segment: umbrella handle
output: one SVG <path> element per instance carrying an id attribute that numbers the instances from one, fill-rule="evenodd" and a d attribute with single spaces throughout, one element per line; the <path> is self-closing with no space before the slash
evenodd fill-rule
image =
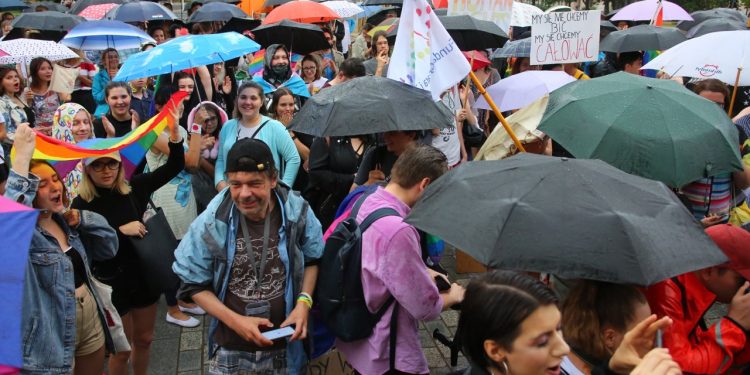
<path id="1" fill-rule="evenodd" d="M 743 69 L 742 67 L 738 67 L 735 81 L 730 101 L 729 107 L 727 112 L 730 118 L 732 117 L 734 104 L 736 97 L 739 82 L 741 73 Z"/>
<path id="2" fill-rule="evenodd" d="M 492 110 L 499 120 L 505 130 L 511 138 L 516 146 L 520 152 L 527 152 L 523 146 L 507 122 L 507 121 L 501 112 L 476 76 L 473 71 L 470 71 L 469 75 L 478 91 L 482 94 Z"/>

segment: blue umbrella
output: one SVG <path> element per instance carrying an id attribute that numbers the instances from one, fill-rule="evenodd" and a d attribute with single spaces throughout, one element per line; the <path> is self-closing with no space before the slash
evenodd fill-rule
<path id="1" fill-rule="evenodd" d="M 175 20 L 180 19 L 171 11 L 162 5 L 161 4 L 149 1 L 141 1 L 137 2 L 132 2 L 123 4 L 109 11 L 106 15 L 106 19 L 122 21 L 123 22 L 141 22 L 152 21 Z"/>
<path id="2" fill-rule="evenodd" d="M 141 43 L 148 42 L 156 43 L 154 39 L 138 28 L 120 21 L 104 20 L 90 21 L 82 23 L 72 29 L 60 42 L 60 43 L 69 47 L 81 50 L 103 50 L 109 48 L 122 49 L 139 48 Z"/>
<path id="3" fill-rule="evenodd" d="M 29 5 L 28 5 L 23 2 L 19 0 L 1 0 L 0 3 L 0 11 L 5 11 L 20 10 L 24 9 L 29 8 Z"/>
<path id="4" fill-rule="evenodd" d="M 260 50 L 260 45 L 248 38 L 236 32 L 228 32 L 219 34 L 201 35 L 193 35 L 176 38 L 143 52 L 131 55 L 122 66 L 113 81 L 130 81 L 135 79 L 176 72 L 181 70 L 218 63 L 236 58 Z"/>

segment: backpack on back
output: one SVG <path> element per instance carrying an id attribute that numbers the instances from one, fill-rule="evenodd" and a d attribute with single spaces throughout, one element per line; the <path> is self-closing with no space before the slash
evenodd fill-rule
<path id="1" fill-rule="evenodd" d="M 367 338 L 371 335 L 375 326 L 394 301 L 393 295 L 374 313 L 370 312 L 367 307 L 361 280 L 362 242 L 362 235 L 372 223 L 386 216 L 400 216 L 393 208 L 380 208 L 369 214 L 361 223 L 357 224 L 356 217 L 360 207 L 369 194 L 364 194 L 355 204 L 348 218 L 338 224 L 334 231 L 327 240 L 320 264 L 320 270 L 317 282 L 317 298 L 323 320 L 336 337 L 345 342 L 349 342 Z"/>

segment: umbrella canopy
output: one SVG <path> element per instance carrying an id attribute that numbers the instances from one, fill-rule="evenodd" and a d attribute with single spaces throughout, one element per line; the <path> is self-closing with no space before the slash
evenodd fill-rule
<path id="1" fill-rule="evenodd" d="M 300 0 L 286 3 L 276 8 L 269 13 L 263 21 L 264 25 L 275 23 L 284 20 L 289 20 L 302 23 L 318 23 L 331 21 L 341 18 L 338 14 L 326 6 L 316 2 L 308 0 Z"/>
<path id="2" fill-rule="evenodd" d="M 693 19 L 691 20 L 681 21 L 677 24 L 677 28 L 686 31 L 703 22 L 710 19 L 721 19 L 729 21 L 737 21 L 746 24 L 748 20 L 747 16 L 738 10 L 729 8 L 713 8 L 715 9 L 697 11 L 690 14 Z"/>
<path id="3" fill-rule="evenodd" d="M 344 83 L 328 88 L 311 97 L 294 118 L 290 127 L 295 131 L 320 137 L 329 136 L 349 136 L 361 134 L 372 134 L 393 131 L 413 131 L 447 127 L 454 123 L 454 117 L 443 103 L 433 101 L 431 93 L 398 81 L 380 77 L 368 76 L 353 79 Z"/>
<path id="4" fill-rule="evenodd" d="M 498 107 L 503 111 L 507 111 L 522 108 L 555 90 L 567 84 L 575 81 L 575 78 L 564 72 L 558 71 L 526 71 L 521 73 L 510 76 L 488 87 L 487 91 L 490 95 Z M 476 107 L 482 109 L 491 109 L 483 96 L 476 101 Z"/>
<path id="5" fill-rule="evenodd" d="M 87 19 L 88 20 L 99 20 L 105 17 L 106 13 L 118 6 L 118 4 L 112 3 L 107 3 L 105 4 L 98 4 L 89 6 L 80 13 L 78 15 Z"/>
<path id="6" fill-rule="evenodd" d="M 541 98 L 515 112 L 506 119 L 513 132 L 523 144 L 528 144 L 542 139 L 544 134 L 536 130 L 540 123 L 548 103 L 548 95 Z M 476 155 L 474 160 L 498 160 L 503 159 L 511 155 L 512 151 L 516 151 L 516 146 L 507 131 L 501 126 L 496 126 L 486 140 Z"/>
<path id="7" fill-rule="evenodd" d="M 103 4 L 110 3 L 121 4 L 134 1 L 135 0 L 77 0 L 70 9 L 69 13 L 74 14 L 78 14 L 88 7 L 92 5 Z"/>
<path id="8" fill-rule="evenodd" d="M 86 21 L 86 19 L 76 15 L 63 13 L 55 11 L 45 11 L 43 12 L 24 13 L 13 19 L 12 27 L 16 28 L 57 31 L 67 31 L 79 24 Z"/>
<path id="9" fill-rule="evenodd" d="M 685 41 L 664 52 L 641 68 L 643 69 L 662 70 L 673 76 L 682 76 L 698 78 L 714 78 L 733 86 L 738 73 L 738 69 L 750 67 L 750 31 L 744 30 L 742 31 L 728 31 L 711 33 Z M 740 74 L 739 86 L 750 86 L 750 74 Z"/>
<path id="10" fill-rule="evenodd" d="M 367 16 L 366 22 L 373 25 L 384 26 L 382 22 L 395 18 L 388 15 L 394 13 L 396 14 L 396 18 L 400 17 L 402 9 L 401 7 L 387 7 L 389 8 L 384 8 L 375 13 L 368 17 Z"/>
<path id="11" fill-rule="evenodd" d="M 25 12 L 36 12 L 39 8 L 39 11 L 52 11 L 65 12 L 68 10 L 65 6 L 60 3 L 51 1 L 42 1 L 38 2 L 32 2 L 27 8 L 22 11 Z"/>
<path id="12" fill-rule="evenodd" d="M 72 48 L 83 50 L 103 50 L 109 48 L 122 49 L 139 48 L 141 43 L 150 42 L 156 44 L 156 41 L 147 34 L 138 28 L 120 21 L 106 20 L 91 21 L 80 24 L 74 28 L 62 39 L 60 43 Z"/>
<path id="13" fill-rule="evenodd" d="M 255 41 L 265 48 L 272 44 L 283 44 L 295 53 L 305 54 L 330 48 L 321 28 L 316 25 L 295 22 L 287 20 L 282 21 L 274 24 L 260 26 L 253 30 Z"/>
<path id="14" fill-rule="evenodd" d="M 241 18 L 233 17 L 226 23 L 222 27 L 219 31 L 219 33 L 228 32 L 232 31 L 237 32 L 241 34 L 246 32 L 251 31 L 256 28 L 261 24 L 261 21 L 259 20 L 248 18 Z"/>
<path id="15" fill-rule="evenodd" d="M 403 4 L 403 0 L 365 0 L 362 5 L 366 6 L 383 5 L 391 5 L 402 6 Z"/>
<path id="16" fill-rule="evenodd" d="M 3 0 L 0 4 L 0 11 L 8 11 L 21 10 L 29 8 L 29 5 L 28 5 L 23 2 L 19 0 Z"/>
<path id="17" fill-rule="evenodd" d="M 727 259 L 670 189 L 661 183 L 624 173 L 600 161 L 557 158 L 523 153 L 501 161 L 476 161 L 459 166 L 429 185 L 405 221 L 441 238 L 492 268 L 551 273 L 566 278 L 579 278 L 645 286 L 688 272 L 724 263 Z M 455 214 L 470 212 L 458 227 L 455 222 Z"/>
<path id="18" fill-rule="evenodd" d="M 25 272 L 28 266 L 29 246 L 37 221 L 38 211 L 30 207 L 17 203 L 10 199 L 0 196 L 0 219 L 4 223 L 12 223 L 12 225 L 0 225 L 0 234 L 5 248 L 15 250 L 5 252 L 3 262 L 3 276 L 0 280 L 0 288 L 3 292 L 3 302 L 0 306 L 0 313 L 3 317 L 3 333 L 0 337 L 0 364 L 9 365 L 20 368 L 23 364 L 23 353 L 24 339 L 22 338 L 23 302 Z"/>
<path id="19" fill-rule="evenodd" d="M 509 41 L 503 46 L 502 50 L 497 51 L 493 54 L 492 58 L 524 57 L 530 57 L 531 43 L 531 38 L 520 39 L 519 40 Z"/>
<path id="20" fill-rule="evenodd" d="M 364 13 L 364 9 L 357 5 L 348 1 L 342 0 L 336 0 L 332 1 L 326 1 L 321 4 L 329 8 L 335 12 L 339 17 L 343 18 L 347 18 L 354 17 L 360 14 Z"/>
<path id="21" fill-rule="evenodd" d="M 678 5 L 669 1 L 663 0 L 642 0 L 630 4 L 624 7 L 609 20 L 614 21 L 650 21 L 655 15 L 660 1 L 663 8 L 663 20 L 692 20 L 693 18 L 682 8 Z"/>
<path id="22" fill-rule="evenodd" d="M 106 15 L 107 19 L 125 22 L 146 22 L 153 21 L 176 20 L 180 19 L 173 12 L 159 3 L 148 1 L 137 1 L 139 2 L 134 2 L 122 4 L 112 10 Z"/>
<path id="23" fill-rule="evenodd" d="M 33 58 L 42 57 L 52 61 L 56 61 L 79 57 L 77 54 L 65 46 L 55 42 L 45 40 L 23 39 L 16 39 L 8 41 L 0 41 L 0 50 L 8 55 L 0 57 L 0 64 L 21 64 L 28 65 Z"/>
<path id="24" fill-rule="evenodd" d="M 394 28 L 397 29 L 399 18 L 397 17 L 392 17 L 385 19 L 370 30 L 368 33 L 371 37 L 379 31 L 389 32 L 393 30 Z"/>
<path id="25" fill-rule="evenodd" d="M 611 32 L 618 31 L 619 29 L 611 22 L 606 20 L 602 20 L 601 22 L 600 20 L 600 28 L 601 30 L 605 30 Z"/>
<path id="26" fill-rule="evenodd" d="M 530 27 L 532 24 L 532 19 L 533 15 L 537 15 L 544 14 L 544 11 L 537 7 L 529 4 L 523 3 L 517 1 L 513 1 L 512 8 L 512 12 L 510 26 L 526 27 Z"/>
<path id="27" fill-rule="evenodd" d="M 715 19 L 710 19 L 702 22 L 692 27 L 686 34 L 687 38 L 693 38 L 715 32 L 724 31 L 729 31 L 748 30 L 746 22 L 743 22 L 731 19 L 721 19 L 717 18 Z"/>
<path id="28" fill-rule="evenodd" d="M 484 68 L 491 65 L 491 61 L 483 54 L 475 50 L 470 51 L 462 51 L 462 53 L 466 58 L 470 62 L 472 71 Z"/>
<path id="29" fill-rule="evenodd" d="M 232 18 L 247 18 L 247 14 L 239 8 L 230 4 L 218 2 L 213 2 L 202 6 L 191 15 L 187 22 L 189 23 L 204 22 L 214 22 L 219 21 L 224 22 L 228 21 Z"/>
<path id="30" fill-rule="evenodd" d="M 639 25 L 623 30 L 617 31 L 609 33 L 600 43 L 600 50 L 608 52 L 622 52 L 652 50 L 666 50 L 686 40 L 687 39 L 683 33 L 677 29 L 671 28 L 660 27 L 649 25 Z"/>
<path id="31" fill-rule="evenodd" d="M 140 78 L 175 72 L 186 69 L 227 61 L 256 51 L 260 49 L 259 45 L 243 35 L 233 32 L 204 35 L 190 35 L 170 40 L 151 49 L 131 56 L 126 60 L 113 80 L 118 81 L 129 81 Z"/>
<path id="32" fill-rule="evenodd" d="M 507 42 L 508 38 L 507 34 L 495 23 L 478 19 L 468 15 L 462 15 L 458 16 L 440 16 L 439 19 L 457 45 L 462 50 L 480 50 L 492 48 L 500 48 Z"/>
<path id="33" fill-rule="evenodd" d="M 590 80 L 572 83 L 551 93 L 549 105 L 539 128 L 576 157 L 602 160 L 626 172 L 660 181 L 672 187 L 678 188 L 701 178 L 743 169 L 739 153 L 737 131 L 725 112 L 716 104 L 697 95 L 671 80 L 658 80 L 621 72 Z"/>

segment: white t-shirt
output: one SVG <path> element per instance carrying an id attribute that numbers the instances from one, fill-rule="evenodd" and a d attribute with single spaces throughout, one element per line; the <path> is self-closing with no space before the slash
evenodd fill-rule
<path id="1" fill-rule="evenodd" d="M 561 364 L 561 375 L 586 375 L 578 369 L 572 362 L 568 356 L 565 356 Z"/>
<path id="2" fill-rule="evenodd" d="M 461 161 L 461 152 L 460 141 L 455 124 L 439 130 L 440 134 L 432 138 L 431 145 L 444 153 L 448 161 L 448 166 L 453 166 Z"/>
<path id="3" fill-rule="evenodd" d="M 254 136 L 257 136 L 256 132 L 257 132 L 261 124 L 260 122 L 258 125 L 251 127 L 247 127 L 240 125 L 238 125 L 238 135 L 237 140 L 248 138 L 254 138 Z"/>

